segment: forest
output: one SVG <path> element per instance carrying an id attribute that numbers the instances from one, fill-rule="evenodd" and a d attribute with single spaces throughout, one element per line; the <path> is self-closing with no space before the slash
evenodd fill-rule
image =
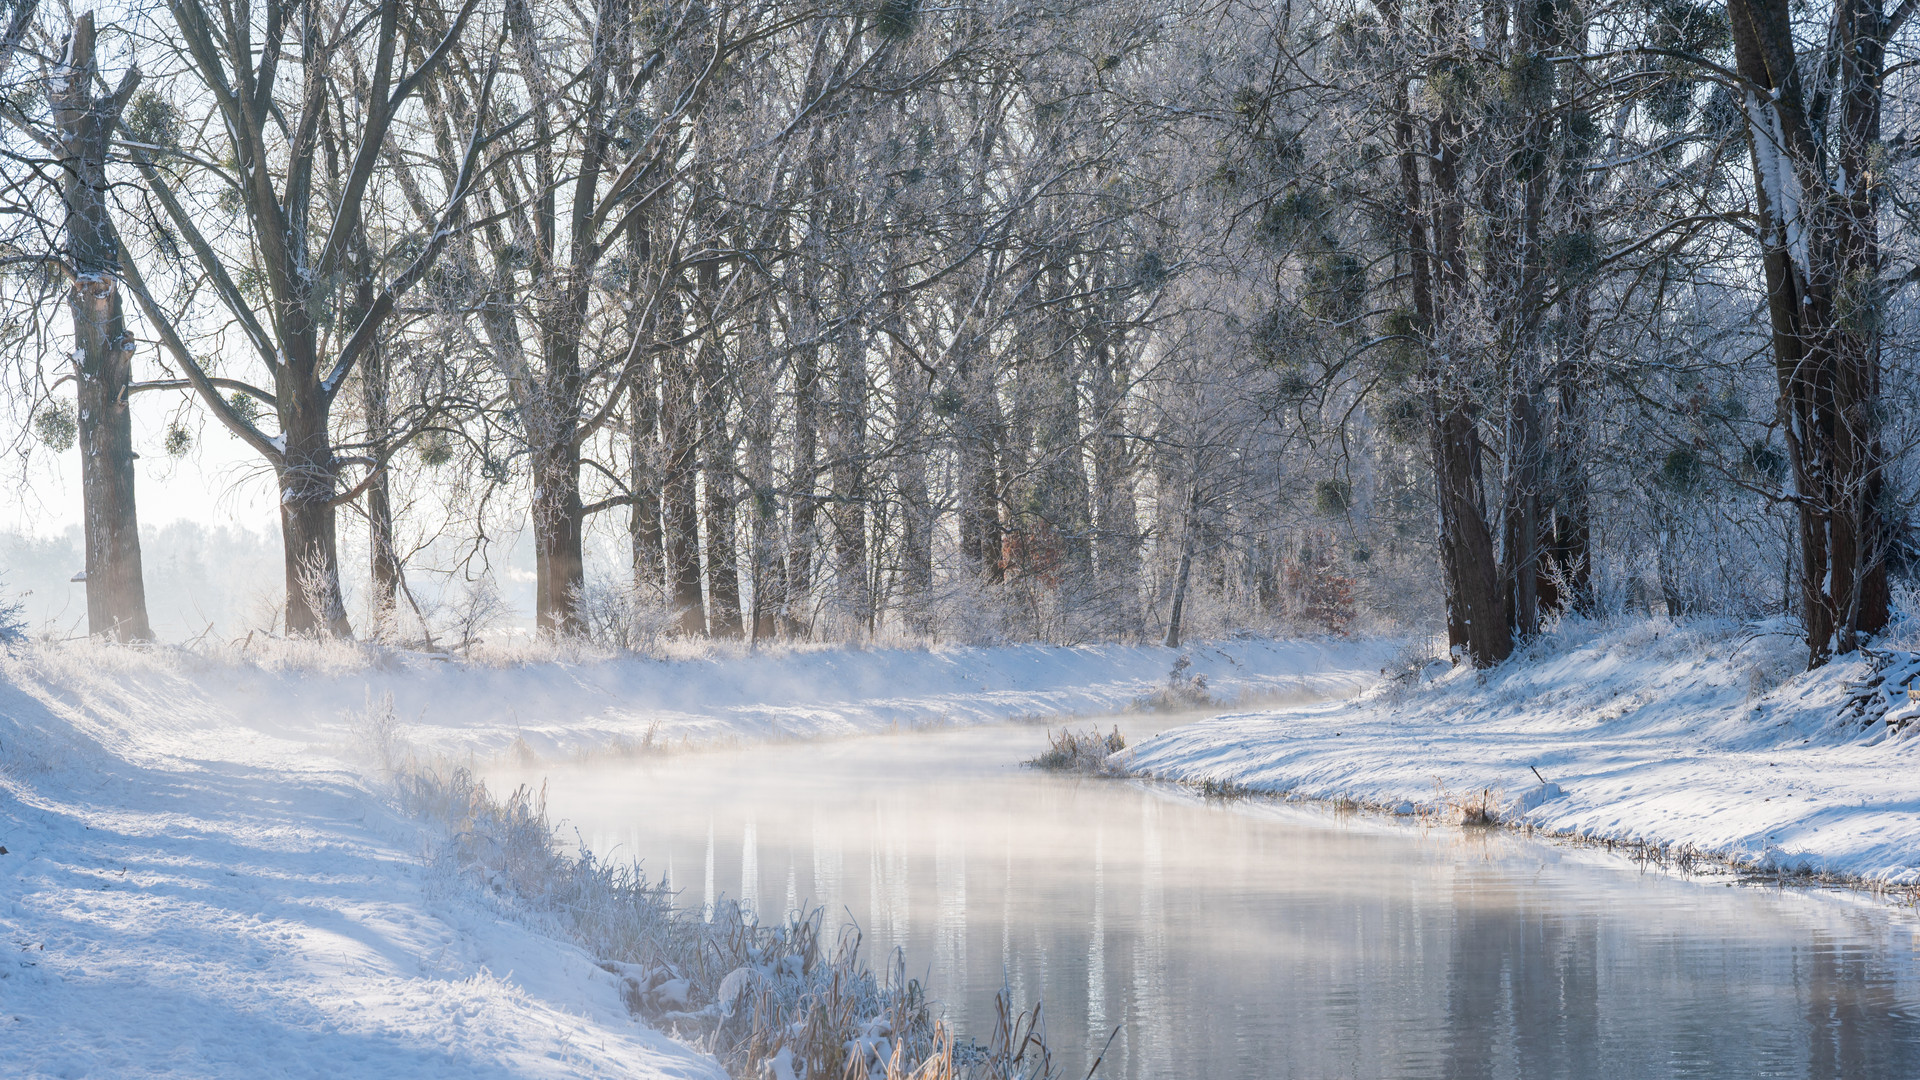
<path id="1" fill-rule="evenodd" d="M 270 632 L 457 647 L 501 600 L 491 568 L 506 536 L 529 538 L 537 631 L 631 649 L 677 635 L 751 641 L 1086 642 L 1433 627 L 1463 664 L 1496 665 L 1555 619 L 1625 613 L 1795 618 L 1810 666 L 1860 648 L 1897 615 L 1913 555 L 1916 216 L 1912 0 L 1533 0 L 1164 0 L 321 0 L 182 0 L 96 9 L 0 2 L 0 433 L 20 474 L 42 454 L 79 456 L 88 633 L 126 642 L 152 638 L 141 553 L 139 464 L 236 440 L 277 490 L 285 595 Z M 135 444 L 134 412 L 164 417 L 164 439 Z"/>

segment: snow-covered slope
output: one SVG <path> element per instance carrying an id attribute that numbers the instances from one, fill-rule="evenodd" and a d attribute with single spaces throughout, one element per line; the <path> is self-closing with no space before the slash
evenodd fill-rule
<path id="1" fill-rule="evenodd" d="M 1873 670 L 1858 658 L 1800 675 L 1804 647 L 1785 626 L 1654 620 L 1609 625 L 1569 622 L 1508 663 L 1485 673 L 1434 663 L 1343 703 L 1221 716 L 1168 731 L 1127 752 L 1137 773 L 1184 781 L 1214 781 L 1313 798 L 1352 799 L 1378 806 L 1432 810 L 1491 791 L 1508 819 L 1564 834 L 1690 847 L 1752 867 L 1820 871 L 1901 884 L 1920 882 L 1920 742 L 1849 716 L 1848 699 Z"/>
<path id="2" fill-rule="evenodd" d="M 614 980 L 581 951 L 509 920 L 421 859 L 422 834 L 389 814 L 349 771 L 306 745 L 259 733 L 187 689 L 173 698 L 143 695 L 147 664 L 82 673 L 42 661 L 0 661 L 0 845 L 0 942 L 0 1075 L 38 1077 L 600 1077 L 724 1077 L 714 1062 L 630 1020 Z"/>
<path id="3" fill-rule="evenodd" d="M 448 752 L 491 754 L 521 739 L 542 752 L 587 750 L 653 735 L 663 741 L 843 734 L 902 726 L 1114 709 L 1164 683 L 1175 653 L 1151 648 L 810 652 L 669 663 L 635 661 L 483 667 L 332 649 L 258 663 L 80 645 L 0 655 L 0 846 L 0 1075 L 260 1077 L 719 1077 L 715 1063 L 631 1020 L 614 981 L 577 948 L 535 932 L 421 857 L 430 836 L 393 813 L 352 764 L 365 748 L 368 704 L 390 694 L 409 741 Z M 1238 643 L 1190 652 L 1217 694 L 1244 698 L 1361 688 L 1393 651 L 1388 645 Z"/>
<path id="4" fill-rule="evenodd" d="M 1368 686 L 1399 649 L 1393 642 L 1243 640 L 1171 650 L 1153 646 L 1123 646 L 764 651 L 707 659 L 661 661 L 633 659 L 500 665 L 445 663 L 406 653 L 379 654 L 376 663 L 326 650 L 288 661 L 199 663 L 185 672 L 159 658 L 147 665 L 121 659 L 132 693 L 149 700 L 200 699 L 262 732 L 300 741 L 339 741 L 369 704 L 389 694 L 412 743 L 441 753 L 492 755 L 520 742 L 543 756 L 654 744 L 671 746 L 775 738 L 819 738 L 905 728 L 1116 712 L 1164 685 L 1176 658 L 1187 656 L 1217 702 L 1355 693 Z"/>

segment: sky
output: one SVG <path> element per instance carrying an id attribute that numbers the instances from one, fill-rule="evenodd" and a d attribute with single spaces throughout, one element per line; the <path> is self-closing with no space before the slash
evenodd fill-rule
<path id="1" fill-rule="evenodd" d="M 163 448 L 164 434 L 180 400 L 177 394 L 163 391 L 136 396 L 134 414 L 138 509 L 141 525 L 159 527 L 185 520 L 209 526 L 230 526 L 277 532 L 273 483 L 259 456 L 208 419 L 198 407 L 186 415 L 187 426 L 195 432 L 194 447 L 181 458 L 169 458 Z M 58 454 L 35 442 L 23 467 L 17 460 L 0 485 L 0 530 L 36 537 L 55 536 L 82 522 L 80 456 L 77 446 Z"/>

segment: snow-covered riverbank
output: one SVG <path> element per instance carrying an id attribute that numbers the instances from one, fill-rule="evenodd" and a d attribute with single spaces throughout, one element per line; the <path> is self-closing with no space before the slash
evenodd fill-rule
<path id="1" fill-rule="evenodd" d="M 1640 620 L 1616 624 L 1568 623 L 1507 664 L 1483 673 L 1439 663 L 1405 670 L 1353 701 L 1218 716 L 1163 733 L 1122 754 L 1137 774 L 1188 782 L 1214 782 L 1315 799 L 1349 799 L 1375 806 L 1442 814 L 1491 790 L 1491 803 L 1506 821 L 1556 833 L 1687 848 L 1750 868 L 1817 872 L 1904 886 L 1920 882 L 1920 740 L 1853 716 L 1848 699 L 1875 673 L 1859 658 L 1803 674 L 1804 647 L 1787 626 Z M 1913 711 L 1901 693 L 1893 718 Z"/>
<path id="2" fill-rule="evenodd" d="M 0 660 L 0 915 L 8 955 L 0 963 L 0 1074 L 35 1076 L 556 1076 L 717 1077 L 716 1063 L 632 1020 L 617 983 L 577 947 L 542 933 L 425 857 L 432 831 L 397 815 L 367 772 L 369 704 L 390 696 L 408 742 L 442 754 L 488 756 L 522 744 L 540 754 L 568 754 L 642 744 L 818 736 L 1117 709 L 1165 684 L 1175 653 L 1155 648 L 815 651 L 675 662 L 619 661 L 473 666 L 397 654 L 280 646 L 265 659 L 80 646 L 35 648 Z M 1395 651 L 1391 645 L 1237 642 L 1188 650 L 1216 697 L 1241 700 L 1358 691 Z"/>

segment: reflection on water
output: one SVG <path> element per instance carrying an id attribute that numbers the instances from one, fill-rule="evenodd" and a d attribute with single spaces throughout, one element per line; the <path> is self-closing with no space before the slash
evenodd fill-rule
<path id="1" fill-rule="evenodd" d="M 1044 997 L 1050 1039 L 1074 1077 L 1112 1037 L 1101 1074 L 1110 1077 L 1909 1077 L 1920 1075 L 1920 968 L 1913 920 L 1860 902 L 1638 874 L 1596 854 L 1492 836 L 1261 805 L 1222 806 L 1139 785 L 1049 777 L 1011 766 L 1041 745 L 1038 729 L 999 728 L 784 746 L 498 776 L 497 781 L 548 780 L 549 806 L 605 858 L 636 858 L 680 887 L 683 906 L 703 911 L 722 894 L 748 900 L 766 918 L 811 903 L 863 927 L 871 959 L 899 947 L 964 1034 L 990 1035 L 993 995 L 1005 982 L 1019 1003 Z"/>

